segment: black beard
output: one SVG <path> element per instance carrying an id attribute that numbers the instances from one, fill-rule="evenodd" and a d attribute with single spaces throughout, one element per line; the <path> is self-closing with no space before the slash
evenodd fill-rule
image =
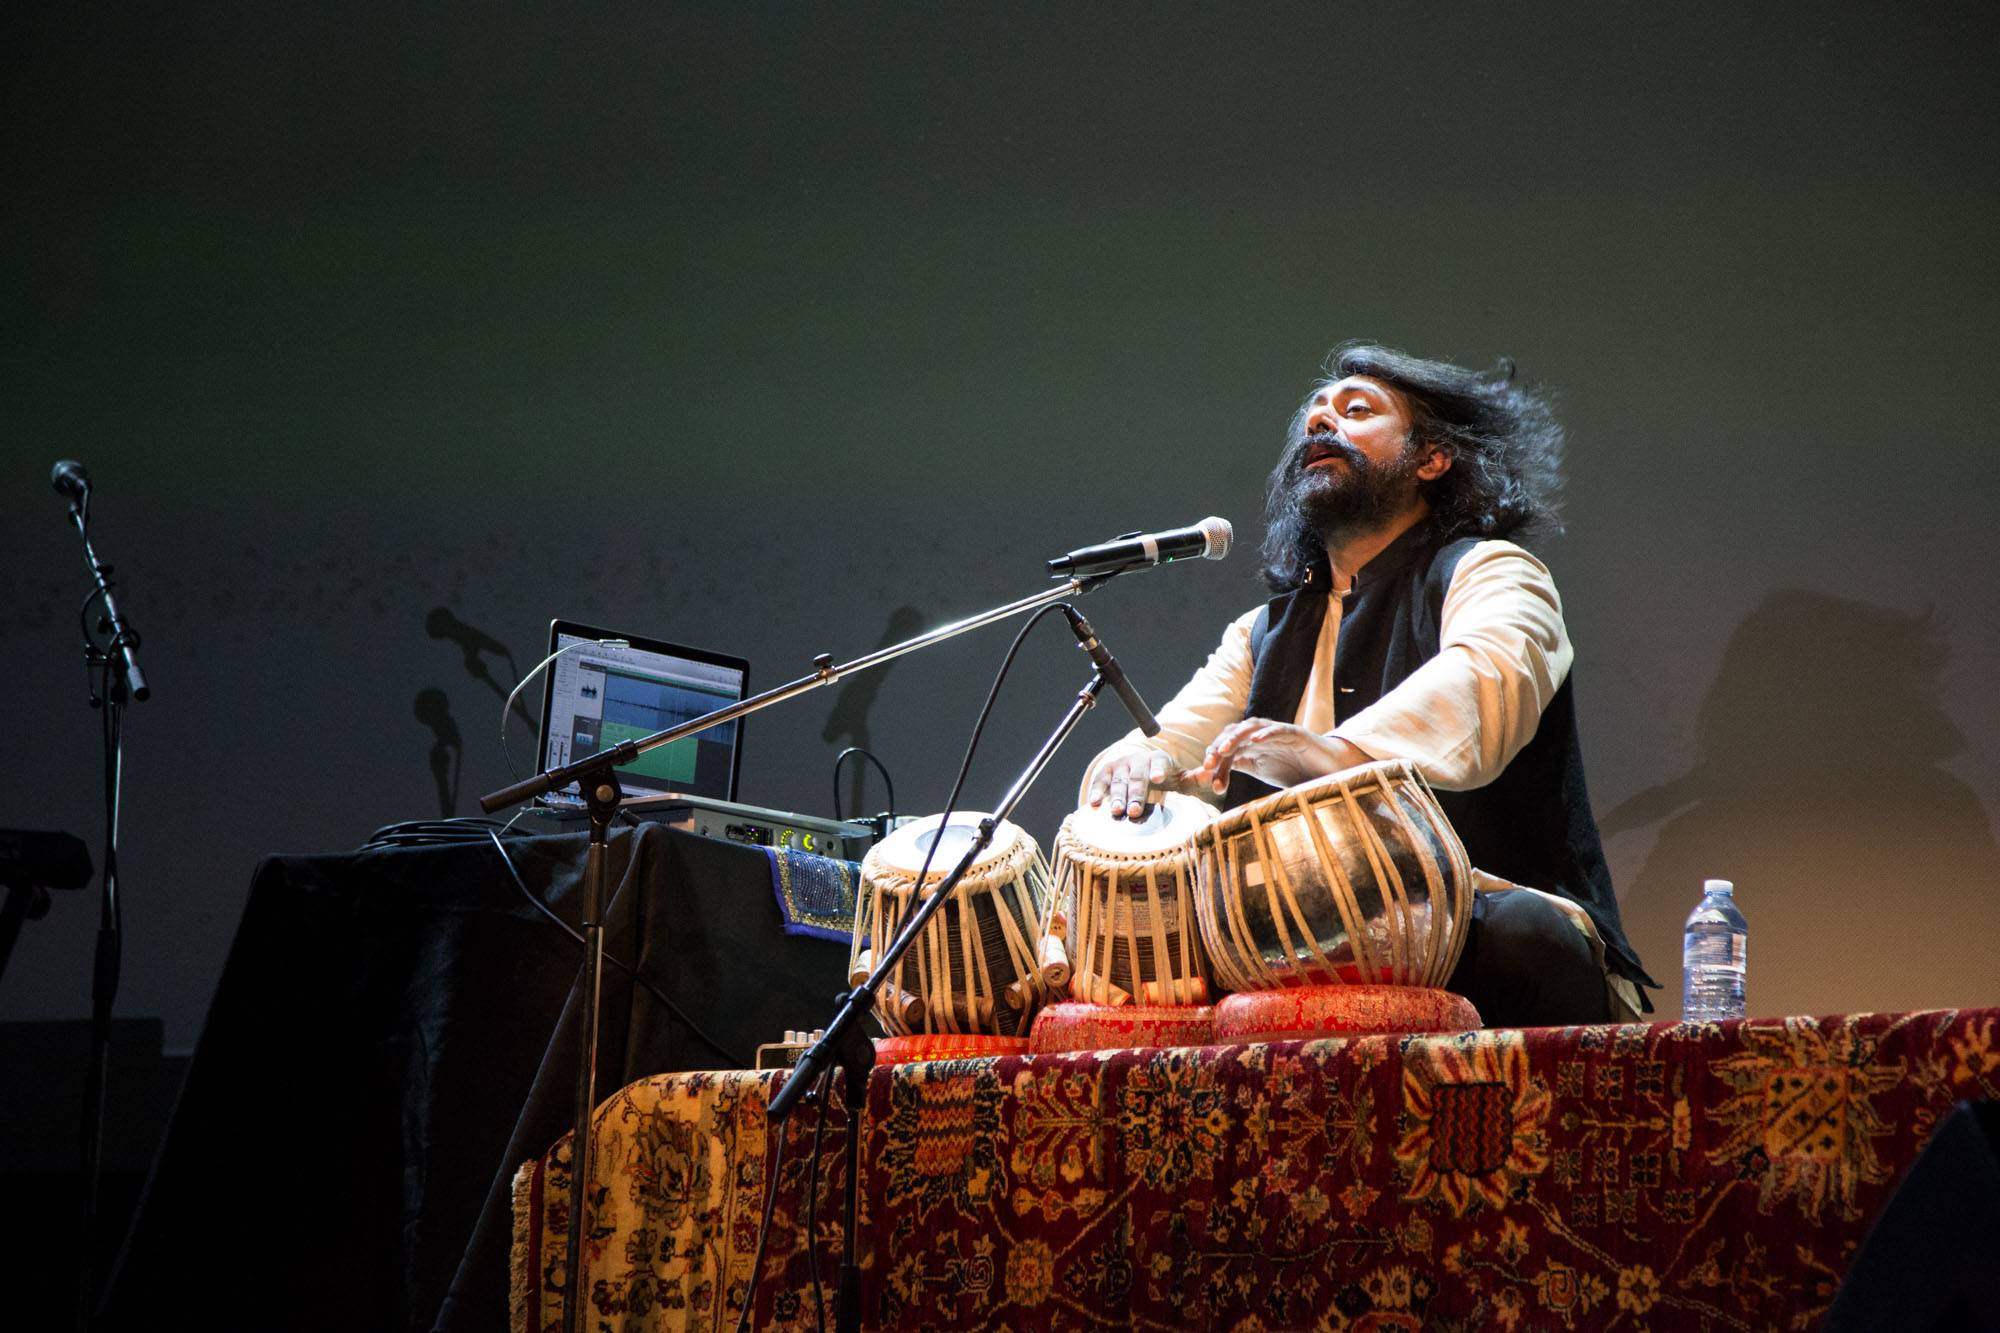
<path id="1" fill-rule="evenodd" d="M 1296 511 L 1315 532 L 1322 534 L 1356 533 L 1375 528 L 1405 507 L 1415 495 L 1414 479 L 1420 461 L 1408 448 L 1386 463 L 1376 463 L 1334 436 L 1312 436 L 1300 442 L 1298 457 L 1302 462 L 1315 446 L 1335 451 L 1345 462 L 1308 470 L 1300 468 L 1291 487 L 1291 501 Z"/>

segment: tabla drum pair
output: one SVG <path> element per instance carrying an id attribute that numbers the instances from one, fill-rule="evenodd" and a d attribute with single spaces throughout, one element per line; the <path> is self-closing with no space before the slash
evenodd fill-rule
<path id="1" fill-rule="evenodd" d="M 1473 876 L 1466 852 L 1425 781 L 1407 761 L 1381 761 L 1292 787 L 1219 815 L 1198 799 L 1171 793 L 1142 821 L 1114 820 L 1097 809 L 1080 810 L 1068 818 L 1057 838 L 1057 900 L 1070 916 L 1071 998 L 1101 1004 L 1191 1004 L 1207 1002 L 1212 985 L 1235 993 L 1334 983 L 1441 987 L 1459 961 L 1470 913 Z M 1200 929 L 1189 929 L 1189 907 Z"/>
<path id="2" fill-rule="evenodd" d="M 1099 808 L 1074 812 L 1058 835 L 1055 886 L 1030 837 L 1004 822 L 966 882 L 906 957 L 877 1008 L 884 1030 L 932 1056 L 1016 1051 L 1045 1005 L 1069 995 L 1035 1025 L 1037 1050 L 1270 1039 L 1317 1031 L 1418 1031 L 1479 1026 L 1471 1005 L 1441 989 L 1462 952 L 1471 907 L 1472 871 L 1464 849 L 1420 775 L 1405 761 L 1369 764 L 1273 794 L 1220 816 L 1198 799 L 1170 793 L 1144 821 L 1113 820 Z M 917 869 L 939 832 L 936 817 L 899 830 L 869 853 L 850 969 L 856 984 L 870 972 L 878 937 L 885 944 L 914 907 Z M 923 885 L 931 891 L 963 854 L 982 815 L 956 815 Z M 1216 990 L 1236 991 L 1216 1007 L 1211 1038 L 1206 1000 Z"/>
<path id="3" fill-rule="evenodd" d="M 1148 819 L 1132 824 L 1087 809 L 1070 816 L 1057 840 L 1057 900 L 1071 914 L 1072 1000 L 1101 1008 L 1095 1013 L 1046 1011 L 1040 1025 L 1064 1022 L 1063 1047 L 1152 1044 L 1149 1040 L 1270 1040 L 1327 1032 L 1349 1034 L 1465 1029 L 1481 1021 L 1471 1003 L 1443 988 L 1462 952 L 1470 916 L 1473 873 L 1464 848 L 1420 774 L 1408 762 L 1383 760 L 1271 794 L 1220 816 L 1194 798 L 1169 795 Z M 1147 1005 L 1197 1005 L 1204 1024 L 1210 992 L 1227 992 L 1212 1009 L 1212 1037 L 1203 1036 L 1191 1009 L 1137 1011 Z"/>

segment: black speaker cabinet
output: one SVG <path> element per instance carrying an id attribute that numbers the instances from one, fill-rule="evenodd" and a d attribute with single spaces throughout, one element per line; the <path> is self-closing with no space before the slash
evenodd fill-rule
<path id="1" fill-rule="evenodd" d="M 2000 1101 L 1963 1102 L 1943 1121 L 1867 1235 L 1822 1327 L 1824 1333 L 1874 1333 L 1878 1330 L 1907 1330 L 1911 1333 L 2000 1333 Z"/>

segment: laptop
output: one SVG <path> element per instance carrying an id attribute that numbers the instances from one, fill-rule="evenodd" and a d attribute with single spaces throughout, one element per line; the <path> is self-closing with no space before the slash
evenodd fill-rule
<path id="1" fill-rule="evenodd" d="M 557 619 L 550 623 L 549 653 L 559 653 L 546 672 L 537 750 L 544 770 L 585 758 L 619 744 L 692 720 L 745 697 L 749 662 L 739 657 Z M 740 718 L 651 750 L 616 770 L 627 806 L 664 803 L 692 796 L 734 802 L 742 752 Z M 560 810 L 583 808 L 576 784 L 542 798 L 542 804 Z M 623 640 L 622 647 L 598 642 L 607 639 Z"/>

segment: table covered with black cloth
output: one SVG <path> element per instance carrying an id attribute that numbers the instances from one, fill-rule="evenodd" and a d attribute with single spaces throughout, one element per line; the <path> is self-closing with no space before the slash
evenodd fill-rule
<path id="1" fill-rule="evenodd" d="M 498 1330 L 505 1327 L 512 1171 L 563 1134 L 573 1116 L 581 946 L 528 903 L 490 843 L 266 860 L 258 872 L 179 1101 L 104 1306 L 104 1327 L 151 1329 L 169 1322 L 209 1328 Z M 757 1044 L 823 1021 L 844 978 L 845 944 L 784 932 L 766 852 L 649 825 L 615 833 L 608 852 L 607 953 L 629 962 L 673 1007 L 606 962 L 598 1080 L 601 1096 L 650 1073 L 748 1064 Z M 507 849 L 527 887 L 573 926 L 578 921 L 585 835 L 509 839 Z"/>

